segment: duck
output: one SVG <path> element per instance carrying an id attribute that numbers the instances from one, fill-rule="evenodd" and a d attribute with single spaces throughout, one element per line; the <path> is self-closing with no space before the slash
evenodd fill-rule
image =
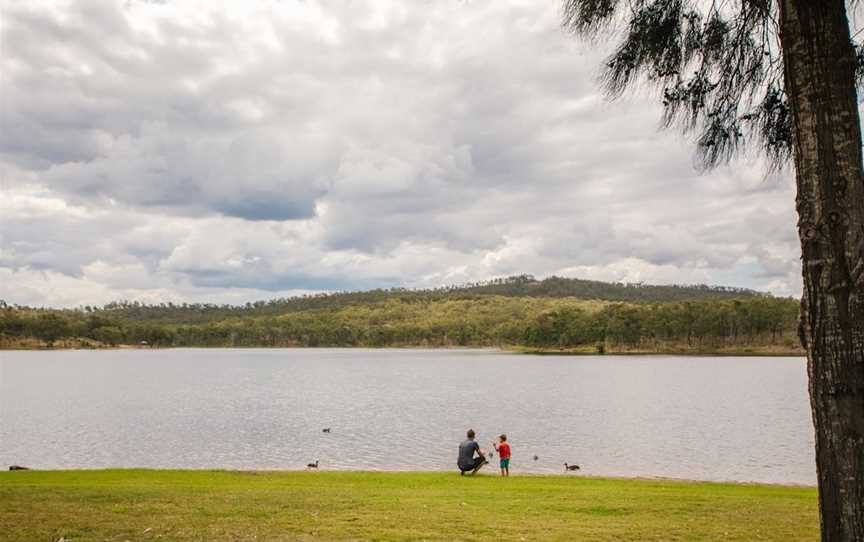
<path id="1" fill-rule="evenodd" d="M 306 468 L 317 469 L 319 464 L 319 460 L 317 460 L 313 463 L 308 463 Z"/>
<path id="2" fill-rule="evenodd" d="M 18 465 L 12 465 L 10 466 L 9 467 L 9 471 L 10 471 L 31 470 L 27 467 L 26 467 Z"/>
<path id="3" fill-rule="evenodd" d="M 569 464 L 565 462 L 564 464 L 565 470 L 570 471 L 576 471 L 581 469 L 578 465 L 569 465 Z"/>
<path id="4" fill-rule="evenodd" d="M 533 458 L 534 461 L 538 461 L 539 460 L 539 456 L 538 455 L 534 455 Z"/>
<path id="5" fill-rule="evenodd" d="M 322 430 L 323 433 L 329 433 L 331 432 L 331 428 L 327 427 Z"/>

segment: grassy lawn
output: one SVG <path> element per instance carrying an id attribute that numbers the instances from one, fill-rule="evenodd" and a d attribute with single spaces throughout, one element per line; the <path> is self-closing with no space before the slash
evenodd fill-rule
<path id="1" fill-rule="evenodd" d="M 616 540 L 737 540 L 818 541 L 816 489 L 807 488 L 549 476 L 527 476 L 504 479 L 492 476 L 463 477 L 450 473 L 273 472 L 108 470 L 104 471 L 28 471 L 0 473 L 0 541 L 53 542 L 62 537 L 70 541 L 176 540 L 180 541 L 343 540 Z"/>

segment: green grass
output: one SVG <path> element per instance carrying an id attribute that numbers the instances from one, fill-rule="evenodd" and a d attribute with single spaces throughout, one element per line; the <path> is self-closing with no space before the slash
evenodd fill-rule
<path id="1" fill-rule="evenodd" d="M 814 488 L 589 478 L 570 476 L 461 477 L 451 473 L 274 472 L 108 470 L 102 471 L 25 471 L 0 473 L 0 541 L 53 542 L 62 537 L 70 541 L 175 540 L 179 541 L 398 540 L 485 540 L 508 541 L 537 540 L 592 540 L 797 541 L 818 539 L 817 495 Z"/>

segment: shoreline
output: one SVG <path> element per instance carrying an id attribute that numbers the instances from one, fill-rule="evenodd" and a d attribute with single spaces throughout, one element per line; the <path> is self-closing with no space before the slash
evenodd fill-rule
<path id="1" fill-rule="evenodd" d="M 87 351 L 124 350 L 173 350 L 192 349 L 257 350 L 299 349 L 308 350 L 336 349 L 345 350 L 443 350 L 493 350 L 503 354 L 547 356 L 658 356 L 715 357 L 805 357 L 806 353 L 802 350 L 777 348 L 769 346 L 765 347 L 746 347 L 738 349 L 728 348 L 714 350 L 708 349 L 696 349 L 690 350 L 674 348 L 650 350 L 646 349 L 619 349 L 612 348 L 600 353 L 594 347 L 555 349 L 529 347 L 516 345 L 496 346 L 440 346 L 418 345 L 393 345 L 381 347 L 368 346 L 179 346 L 135 345 L 71 345 L 53 346 L 29 344 L 31 345 L 0 345 L 0 352 L 9 351 Z"/>
<path id="2" fill-rule="evenodd" d="M 305 468 L 290 469 L 278 468 L 252 468 L 248 469 L 205 467 L 196 468 L 144 467 L 83 467 L 50 469 L 29 468 L 22 470 L 10 471 L 0 470 L 0 477 L 20 475 L 26 473 L 59 474 L 90 473 L 126 473 L 130 474 L 187 473 L 211 473 L 234 474 L 251 476 L 258 475 L 293 475 L 297 474 L 322 475 L 368 475 L 372 476 L 429 475 L 445 475 L 450 474 L 459 479 L 458 470 L 411 470 L 325 469 L 317 470 Z M 605 481 L 618 482 L 667 482 L 675 484 L 733 486 L 735 487 L 807 489 L 817 489 L 817 484 L 768 482 L 733 480 L 705 480 L 662 476 L 590 475 L 566 473 L 527 473 L 513 472 L 509 478 L 552 479 L 568 479 L 601 482 Z M 484 478 L 499 478 L 498 470 L 494 466 L 487 469 L 483 469 L 474 476 Z"/>
<path id="3" fill-rule="evenodd" d="M 696 350 L 692 351 L 670 350 L 637 350 L 607 351 L 602 354 L 595 352 L 576 350 L 538 349 L 517 349 L 513 353 L 530 355 L 547 356 L 662 356 L 711 357 L 806 357 L 806 352 L 795 350 L 778 350 L 754 351 L 749 349 L 737 350 L 726 349 L 720 350 Z"/>

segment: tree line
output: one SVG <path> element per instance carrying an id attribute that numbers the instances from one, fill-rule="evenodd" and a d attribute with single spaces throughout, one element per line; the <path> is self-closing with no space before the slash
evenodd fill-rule
<path id="1" fill-rule="evenodd" d="M 286 313 L 322 309 L 337 309 L 357 304 L 383 302 L 395 298 L 414 301 L 439 301 L 457 299 L 475 299 L 479 296 L 491 296 L 545 298 L 572 298 L 641 303 L 711 299 L 733 299 L 757 297 L 766 297 L 766 294 L 747 289 L 718 286 L 694 285 L 663 285 L 612 283 L 572 278 L 552 277 L 541 280 L 525 274 L 484 281 L 426 289 L 385 288 L 362 291 L 331 292 L 257 301 L 239 305 L 200 303 L 173 303 L 147 304 L 131 301 L 114 302 L 102 307 L 84 306 L 77 309 L 84 312 L 140 321 L 205 323 L 215 319 L 242 316 L 278 316 Z M 1 300 L 0 307 L 6 306 Z M 16 307 L 25 310 L 29 307 Z"/>
<path id="2" fill-rule="evenodd" d="M 676 348 L 699 351 L 738 347 L 775 346 L 793 350 L 797 347 L 798 304 L 795 300 L 769 297 L 749 297 L 738 299 L 708 299 L 654 303 L 628 303 L 564 298 L 486 296 L 466 298 L 438 299 L 404 296 L 334 308 L 314 309 L 269 315 L 215 313 L 190 323 L 183 313 L 177 320 L 136 317 L 134 312 L 114 308 L 57 310 L 10 307 L 0 308 L 0 337 L 7 348 L 30 338 L 47 347 L 61 341 L 75 340 L 98 345 L 147 345 L 163 347 L 205 347 L 367 346 L 521 346 L 540 349 L 586 348 L 597 352 L 627 350 L 661 351 Z"/>

